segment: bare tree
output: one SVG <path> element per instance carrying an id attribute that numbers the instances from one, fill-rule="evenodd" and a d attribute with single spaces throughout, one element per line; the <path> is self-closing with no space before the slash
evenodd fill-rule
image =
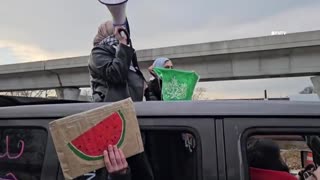
<path id="1" fill-rule="evenodd" d="M 11 96 L 28 97 L 37 97 L 48 98 L 50 96 L 54 96 L 54 94 L 52 90 L 26 90 L 24 91 L 12 91 L 4 92 L 0 93 L 0 95 Z"/>
<path id="2" fill-rule="evenodd" d="M 91 88 L 82 88 L 81 91 L 80 96 L 80 100 L 88 101 L 92 101 L 93 100 L 92 97 L 92 92 Z"/>
<path id="3" fill-rule="evenodd" d="M 196 89 L 193 96 L 193 100 L 208 100 L 208 97 L 206 97 L 205 92 L 207 91 L 206 88 L 200 87 L 196 88 Z"/>
<path id="4" fill-rule="evenodd" d="M 312 94 L 316 93 L 313 87 L 311 86 L 309 86 L 303 89 L 303 90 L 298 93 L 302 94 Z"/>

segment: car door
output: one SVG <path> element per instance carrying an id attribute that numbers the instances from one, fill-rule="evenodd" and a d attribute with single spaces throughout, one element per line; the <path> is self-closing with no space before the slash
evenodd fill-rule
<path id="1" fill-rule="evenodd" d="M 319 134 L 320 130 L 320 118 L 312 116 L 297 117 L 291 116 L 293 117 L 278 116 L 267 118 L 269 117 L 252 117 L 231 118 L 224 118 L 223 120 L 225 143 L 225 150 L 227 173 L 227 180 L 245 180 L 249 179 L 249 174 L 248 165 L 246 157 L 246 143 L 247 139 L 253 135 L 277 135 L 281 134 L 290 135 L 317 134 Z"/>
<path id="2" fill-rule="evenodd" d="M 214 121 L 211 117 L 203 118 L 189 116 L 181 117 L 163 117 L 140 116 L 138 118 L 143 138 L 145 148 L 145 152 L 152 167 L 154 174 L 155 180 L 160 180 L 164 179 L 173 180 L 209 180 L 218 179 L 217 174 L 217 161 L 215 141 L 215 126 Z M 91 172 L 77 179 L 96 180 L 106 178 L 104 177 L 100 177 L 95 172 Z M 62 180 L 63 176 L 60 169 L 58 179 Z"/>
<path id="3" fill-rule="evenodd" d="M 52 139 L 48 130 L 48 126 L 49 120 L 45 119 L 16 119 L 12 118 L 8 119 L 2 118 L 0 120 L 0 177 L 6 179 L 38 179 L 55 180 L 58 170 L 58 160 L 52 143 Z"/>

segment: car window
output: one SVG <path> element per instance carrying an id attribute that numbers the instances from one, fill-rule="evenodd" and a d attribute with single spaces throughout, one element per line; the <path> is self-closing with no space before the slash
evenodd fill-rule
<path id="1" fill-rule="evenodd" d="M 41 175 L 41 171 L 44 159 L 47 140 L 47 131 L 43 129 L 39 128 L 29 127 L 22 128 L 6 127 L 0 127 L 0 178 L 14 180 L 18 179 L 25 180 L 40 180 Z"/>
<path id="2" fill-rule="evenodd" d="M 303 170 L 309 164 L 313 164 L 312 157 L 312 151 L 309 147 L 306 141 L 307 136 L 303 135 L 296 134 L 288 135 L 278 135 L 274 134 L 272 135 L 257 135 L 249 137 L 247 144 L 247 160 L 250 174 L 251 178 L 255 179 L 259 176 L 268 175 L 273 176 L 286 175 L 285 173 L 289 173 L 294 176 L 298 175 L 299 172 Z M 272 172 L 285 172 L 280 175 Z"/>
<path id="3" fill-rule="evenodd" d="M 187 180 L 197 180 L 197 154 L 198 146 L 196 146 L 200 143 L 196 140 L 194 135 L 188 132 L 180 131 L 147 131 L 145 141 L 145 150 L 149 158 L 152 167 L 154 172 L 155 180 L 161 180 L 165 179 L 172 180 L 178 180 L 182 179 Z"/>

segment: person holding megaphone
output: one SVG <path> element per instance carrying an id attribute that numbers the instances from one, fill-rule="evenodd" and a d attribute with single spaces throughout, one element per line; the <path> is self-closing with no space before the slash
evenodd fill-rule
<path id="1" fill-rule="evenodd" d="M 134 49 L 130 46 L 127 35 L 122 35 L 121 32 L 129 32 L 129 31 L 126 25 L 120 26 L 114 26 L 112 21 L 108 21 L 100 25 L 98 32 L 94 39 L 94 44 L 89 61 L 89 70 L 91 77 L 91 87 L 93 91 L 93 100 L 96 102 L 113 102 L 125 99 L 131 97 L 133 101 L 142 101 L 143 99 L 145 85 L 145 81 L 143 75 L 140 70 L 138 65 Z"/>
<path id="2" fill-rule="evenodd" d="M 113 102 L 122 100 L 131 97 L 133 101 L 142 101 L 146 86 L 146 82 L 137 62 L 137 57 L 130 38 L 130 30 L 128 21 L 125 13 L 125 9 L 127 0 L 98 0 L 107 6 L 113 17 L 113 21 L 107 21 L 99 26 L 98 31 L 93 41 L 93 47 L 88 63 L 93 99 L 96 102 Z M 118 179 L 147 180 L 152 180 L 154 179 L 152 170 L 146 155 L 145 152 L 126 159 L 120 158 L 122 163 L 111 162 L 106 161 L 106 169 L 108 172 L 108 178 L 113 180 Z M 117 149 L 118 148 L 112 149 L 112 148 L 105 152 L 105 160 L 108 156 L 112 157 L 117 157 L 112 155 L 122 151 Z M 107 172 L 103 169 L 96 172 L 99 177 L 105 177 Z M 129 164 L 125 164 L 127 160 Z"/>
<path id="3" fill-rule="evenodd" d="M 130 97 L 135 101 L 142 101 L 143 99 L 145 82 L 142 74 L 139 69 L 140 68 L 133 67 L 134 49 L 129 46 L 127 37 L 120 34 L 119 29 L 127 30 L 125 26 L 114 26 L 112 21 L 107 21 L 99 26 L 97 34 L 94 39 L 94 44 L 89 61 L 89 70 L 91 77 L 91 85 L 93 92 L 93 97 L 95 102 L 112 102 L 121 100 Z M 130 174 L 123 174 L 123 179 L 127 179 L 129 175 L 132 176 L 132 180 L 141 180 L 139 179 L 153 180 L 153 173 L 146 155 L 143 153 L 134 156 L 128 159 L 128 164 L 132 170 L 127 172 Z M 101 170 L 96 172 L 98 176 L 104 176 L 105 172 Z M 113 177 L 121 177 L 119 176 L 110 176 Z"/>
<path id="4" fill-rule="evenodd" d="M 121 2 L 120 5 L 109 5 L 108 7 L 113 17 L 113 21 L 108 21 L 100 25 L 96 36 L 93 43 L 94 47 L 91 52 L 91 55 L 89 61 L 89 70 L 91 78 L 91 86 L 93 93 L 93 100 L 96 102 L 112 102 L 122 100 L 131 97 L 133 101 L 143 101 L 144 91 L 146 86 L 145 79 L 138 65 L 136 53 L 132 46 L 132 43 L 130 39 L 130 29 L 125 13 L 125 7 L 126 3 Z M 107 5 L 106 0 L 101 0 L 101 2 Z M 115 0 L 110 2 L 116 2 Z"/>

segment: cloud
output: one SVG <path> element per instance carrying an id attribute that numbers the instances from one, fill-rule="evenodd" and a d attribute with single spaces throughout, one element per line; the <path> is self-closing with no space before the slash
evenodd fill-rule
<path id="1" fill-rule="evenodd" d="M 184 44 L 193 44 L 207 42 L 228 40 L 252 37 L 267 36 L 271 35 L 271 31 L 277 31 L 282 30 L 288 33 L 300 32 L 307 31 L 320 30 L 320 22 L 317 17 L 320 17 L 320 3 L 316 3 L 314 4 L 290 9 L 286 11 L 264 17 L 245 23 L 226 24 L 213 22 L 203 25 L 196 29 L 186 29 L 183 31 L 170 31 L 158 29 L 154 30 L 147 36 L 140 35 L 134 38 L 138 49 L 146 49 L 152 47 L 162 47 L 179 45 Z"/>
<path id="2" fill-rule="evenodd" d="M 230 0 L 220 1 L 207 0 L 201 3 L 196 3 L 191 0 L 164 0 L 162 1 L 129 1 L 128 14 L 131 25 L 135 48 L 141 49 L 197 43 L 267 35 L 273 30 L 281 29 L 290 32 L 296 32 L 320 29 L 318 18 L 320 6 L 318 2 L 313 0 L 284 0 L 280 1 L 270 0 L 266 3 L 251 0 L 235 1 Z M 1 25 L 0 34 L 1 44 L 8 44 L 19 57 L 18 61 L 45 59 L 50 59 L 64 56 L 77 56 L 89 54 L 92 46 L 92 40 L 99 24 L 111 17 L 106 8 L 96 1 L 78 1 L 72 0 L 68 1 L 62 0 L 51 1 L 47 0 L 33 0 L 32 3 L 25 1 L 2 1 L 0 7 L 0 19 Z"/>
<path id="3" fill-rule="evenodd" d="M 50 59 L 61 58 L 70 56 L 70 54 L 68 53 L 52 53 L 42 49 L 39 47 L 12 41 L 6 41 L 0 40 L 0 49 L 7 49 L 7 54 L 11 53 L 9 57 L 14 58 L 10 60 L 6 59 L 0 59 L 0 63 L 13 63 L 24 62 L 37 61 Z"/>
<path id="4" fill-rule="evenodd" d="M 320 15 L 320 3 L 318 3 L 307 6 L 293 8 L 286 11 L 264 17 L 262 17 L 246 23 L 234 22 L 228 17 L 221 18 L 207 17 L 213 20 L 210 22 L 200 21 L 199 17 L 193 18 L 188 14 L 189 21 L 185 21 L 178 26 L 175 21 L 183 21 L 181 15 L 178 15 L 174 21 L 170 21 L 166 15 L 166 11 L 161 11 L 161 7 L 156 9 L 147 7 L 153 7 L 150 3 L 143 4 L 141 8 L 145 9 L 145 14 L 152 14 L 154 20 L 148 25 L 139 13 L 129 12 L 132 16 L 132 27 L 134 44 L 136 49 L 143 49 L 172 46 L 184 44 L 191 44 L 216 41 L 262 36 L 267 36 L 271 34 L 271 31 L 282 30 L 289 33 L 316 30 L 320 30 L 320 21 L 317 20 Z M 38 35 L 29 36 L 30 34 L 18 28 L 5 28 L 1 30 L 8 34 L 16 34 L 17 40 L 12 35 L 10 40 L 4 40 L 0 41 L 0 47 L 7 47 L 11 49 L 19 62 L 33 61 L 60 58 L 68 56 L 76 56 L 89 54 L 93 35 L 99 21 L 96 20 L 87 27 L 81 27 L 81 22 L 76 22 L 71 25 L 75 26 L 70 28 L 71 24 L 60 24 L 61 28 L 56 33 L 51 35 L 43 33 L 47 31 L 52 32 L 46 27 L 41 27 Z M 30 30 L 34 31 L 37 29 L 31 28 Z M 28 38 L 34 38 L 34 42 Z M 198 22 L 193 24 L 192 20 Z M 59 40 L 59 37 L 57 33 L 61 34 Z M 53 28 L 52 24 L 48 27 Z M 20 37 L 28 37 L 20 39 Z M 44 41 L 39 39 L 46 39 Z M 66 32 L 62 35 L 63 31 Z M 80 34 L 83 34 L 82 38 Z"/>
<path id="5" fill-rule="evenodd" d="M 97 30 L 98 25 L 105 20 L 110 18 L 106 8 L 97 1 L 83 1 L 69 0 L 71 1 L 59 0 L 54 1 L 46 0 L 33 0 L 32 2 L 24 1 L 11 1 L 4 1 L 0 3 L 0 20 L 1 24 L 0 35 L 1 40 L 13 41 L 28 45 L 39 47 L 46 51 L 55 53 L 68 51 L 89 54 L 94 34 Z"/>

